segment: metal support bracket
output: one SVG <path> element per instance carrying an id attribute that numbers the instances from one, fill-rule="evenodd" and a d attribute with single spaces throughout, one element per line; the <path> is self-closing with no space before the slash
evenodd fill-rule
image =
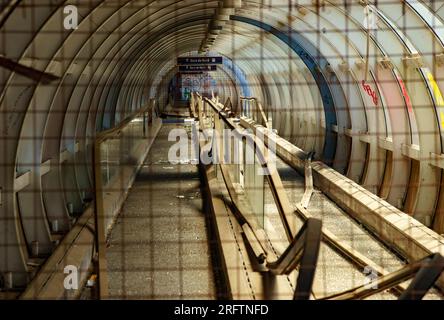
<path id="1" fill-rule="evenodd" d="M 311 163 L 314 156 L 314 152 L 310 152 L 305 162 L 305 192 L 301 201 L 301 206 L 306 209 L 308 208 L 312 195 L 314 191 L 313 182 L 312 168 L 312 164 Z"/>

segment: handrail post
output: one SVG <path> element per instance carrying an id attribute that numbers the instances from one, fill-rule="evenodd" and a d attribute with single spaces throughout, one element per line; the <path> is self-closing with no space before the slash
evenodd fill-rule
<path id="1" fill-rule="evenodd" d="M 307 209 L 313 193 L 314 189 L 313 183 L 312 166 L 312 161 L 313 153 L 310 153 L 306 159 L 305 162 L 305 191 L 303 197 L 301 201 L 301 206 L 305 209 Z"/>

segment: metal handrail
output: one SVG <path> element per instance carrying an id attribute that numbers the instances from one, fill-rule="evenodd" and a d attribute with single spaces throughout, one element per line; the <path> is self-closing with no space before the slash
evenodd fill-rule
<path id="1" fill-rule="evenodd" d="M 242 235 L 245 241 L 246 247 L 253 266 L 259 272 L 265 272 L 273 276 L 290 274 L 298 266 L 300 266 L 296 287 L 294 294 L 294 299 L 309 299 L 314 278 L 322 235 L 322 221 L 315 219 L 309 219 L 304 225 L 297 235 L 293 236 L 295 233 L 288 222 L 287 217 L 293 214 L 292 210 L 285 193 L 279 192 L 278 187 L 283 188 L 278 172 L 274 172 L 267 176 L 268 181 L 285 230 L 290 243 L 282 255 L 275 261 L 267 261 L 268 256 L 267 247 L 255 233 L 248 220 L 245 215 L 245 210 L 238 199 L 235 189 L 228 171 L 228 167 L 220 161 L 219 166 L 230 197 L 235 209 L 235 215 L 242 227 L 243 231 Z M 203 100 L 211 106 L 215 113 L 219 115 L 221 120 L 231 129 L 235 129 L 235 126 L 223 116 L 223 109 L 218 108 L 217 104 L 210 99 L 204 98 Z M 257 150 L 257 155 L 264 167 L 268 166 L 265 156 L 260 148 L 257 148 L 257 143 L 256 136 L 251 138 Z"/>
<path id="2" fill-rule="evenodd" d="M 276 171 L 270 170 L 269 175 L 266 175 L 268 183 L 269 183 L 281 220 L 289 242 L 292 241 L 296 233 L 292 225 L 288 221 L 289 216 L 293 215 L 294 211 L 291 206 L 287 197 L 286 194 L 278 191 L 279 189 L 283 189 L 283 185 L 279 175 Z M 252 141 L 256 150 L 257 155 L 264 167 L 268 169 L 268 164 L 265 156 L 260 147 L 258 147 L 258 142 L 256 137 L 252 135 Z M 218 115 L 221 115 L 221 111 L 213 101 L 205 97 L 203 101 L 207 102 Z M 235 129 L 235 126 L 230 122 L 223 116 L 220 116 L 221 120 L 231 129 Z M 223 165 L 221 162 L 221 168 Z"/>
<path id="3" fill-rule="evenodd" d="M 268 119 L 263 109 L 262 105 L 258 100 L 257 98 L 253 97 L 240 97 L 240 100 L 243 101 L 254 101 L 256 106 L 257 110 L 260 114 L 265 127 L 268 129 L 270 129 L 270 127 Z M 243 113 L 243 109 L 242 104 L 241 102 L 241 113 Z"/>
<path id="4" fill-rule="evenodd" d="M 271 262 L 267 262 L 267 267 L 273 274 L 278 275 L 287 275 L 291 273 L 291 272 L 299 262 L 301 259 L 306 243 L 312 242 L 315 243 L 317 242 L 315 238 L 318 237 L 320 243 L 322 225 L 321 220 L 311 218 L 307 220 L 307 221 L 299 232 L 295 237 L 292 242 L 287 248 L 283 254 L 275 261 Z"/>
<path id="5" fill-rule="evenodd" d="M 118 136 L 123 128 L 124 128 L 135 119 L 136 119 L 153 109 L 155 106 L 155 100 L 151 99 L 150 103 L 146 106 L 136 111 L 135 111 L 128 116 L 121 122 L 115 127 L 103 131 L 96 135 L 95 142 L 95 144 L 99 143 L 99 144 L 105 141 L 110 139 L 115 136 Z"/>
<path id="6" fill-rule="evenodd" d="M 308 218 L 306 223 L 296 236 L 292 239 L 290 244 L 279 258 L 272 262 L 267 261 L 271 255 L 267 255 L 267 248 L 257 236 L 243 214 L 243 208 L 238 202 L 228 171 L 224 164 L 220 164 L 221 172 L 235 208 L 235 214 L 242 227 L 242 234 L 252 266 L 254 271 L 276 275 L 289 275 L 299 264 L 300 266 L 296 289 L 294 295 L 294 299 L 309 299 L 313 283 L 321 239 L 323 235 L 322 230 L 322 221 Z M 412 263 L 397 271 L 384 275 L 369 283 L 349 290 L 321 298 L 321 300 L 332 300 L 363 299 L 388 289 L 393 289 L 409 279 L 414 278 L 408 287 L 399 295 L 399 300 L 421 300 L 433 286 L 444 270 L 444 259 L 438 252 L 417 262 Z M 208 103 L 226 125 L 232 129 L 236 127 L 224 115 L 223 111 L 210 99 L 201 99 Z M 310 172 L 310 162 L 313 154 L 307 154 L 306 159 L 306 171 Z M 312 187 L 310 183 L 306 187 L 307 200 L 312 191 Z M 275 185 L 270 182 L 271 191 L 279 194 Z M 277 207 L 283 206 L 280 199 L 275 197 Z M 258 148 L 258 156 L 263 161 L 265 157 Z M 285 228 L 285 213 L 281 218 Z M 277 174 L 275 180 L 279 184 L 280 178 Z M 257 100 L 254 98 L 240 98 L 246 100 Z"/>
<path id="7" fill-rule="evenodd" d="M 284 275 L 288 275 L 299 266 L 299 270 L 294 295 L 294 300 L 308 300 L 310 297 L 314 280 L 322 237 L 322 224 L 321 220 L 309 218 L 294 239 L 281 256 L 276 260 L 272 262 L 266 261 L 268 256 L 266 252 L 260 246 L 256 245 L 255 236 L 250 227 L 246 224 L 242 226 L 243 232 L 243 237 L 252 266 L 255 271 L 263 273 L 267 273 L 273 276 Z"/>
<path id="8" fill-rule="evenodd" d="M 315 274 L 321 241 L 322 239 L 322 224 L 321 220 L 309 218 L 306 222 L 298 234 L 287 248 L 285 252 L 275 261 L 267 264 L 267 267 L 270 272 L 275 275 L 288 275 L 300 264 L 296 289 L 294 295 L 294 300 L 308 300 L 310 296 Z"/>
<path id="9" fill-rule="evenodd" d="M 101 144 L 105 141 L 112 139 L 120 135 L 123 129 L 134 120 L 142 116 L 145 117 L 145 114 L 150 111 L 155 107 L 155 100 L 151 98 L 149 105 L 134 112 L 115 127 L 97 134 L 94 144 L 94 150 L 93 154 L 94 160 L 94 170 L 95 202 L 95 213 L 94 217 L 95 223 L 95 246 L 97 250 L 98 260 L 97 262 L 99 271 L 98 283 L 99 295 L 101 299 L 106 299 L 108 296 L 108 285 L 106 255 L 106 247 L 105 218 L 103 192 L 103 186 L 101 170 Z"/>

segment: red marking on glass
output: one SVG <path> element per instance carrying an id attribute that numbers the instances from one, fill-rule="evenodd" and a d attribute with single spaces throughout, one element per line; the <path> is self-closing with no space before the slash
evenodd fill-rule
<path id="1" fill-rule="evenodd" d="M 398 81 L 401 87 L 401 90 L 405 100 L 408 110 L 408 112 L 412 113 L 413 111 L 411 101 L 406 88 L 402 80 L 399 75 L 396 75 Z"/>
<path id="2" fill-rule="evenodd" d="M 369 84 L 367 84 L 363 79 L 362 82 L 362 86 L 363 88 L 366 92 L 372 99 L 372 100 L 376 107 L 378 104 L 378 97 L 376 91 L 373 90 Z"/>

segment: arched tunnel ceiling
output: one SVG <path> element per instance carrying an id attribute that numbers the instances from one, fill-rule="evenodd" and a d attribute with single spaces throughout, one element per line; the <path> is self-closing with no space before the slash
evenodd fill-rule
<path id="1" fill-rule="evenodd" d="M 92 145 L 96 132 L 113 126 L 154 97 L 163 108 L 169 83 L 177 72 L 176 59 L 180 56 L 197 54 L 207 42 L 210 25 L 215 21 L 223 25 L 206 55 L 223 55 L 236 69 L 223 66 L 213 76 L 218 79 L 220 99 L 235 98 L 237 103 L 242 93 L 241 85 L 262 102 L 278 133 L 305 150 L 313 152 L 340 172 L 440 233 L 444 232 L 443 148 L 444 144 L 444 26 L 444 2 L 411 0 L 399 1 L 313 1 L 309 0 L 237 1 L 169 0 L 145 1 L 41 1 L 5 1 L 0 8 L 0 94 L 2 146 L 0 185 L 2 192 L 0 224 L 5 231 L 0 243 L 0 269 L 26 274 L 30 242 L 39 241 L 43 254 L 52 251 L 53 232 L 51 225 L 55 219 L 63 232 L 70 227 L 69 202 L 78 212 L 92 191 Z M 64 29 L 67 14 L 63 11 L 70 4 L 78 9 L 78 27 L 74 30 Z M 217 8 L 231 8 L 230 15 L 218 15 Z M 369 13 L 375 24 L 368 32 Z M 49 83 L 44 81 L 50 74 L 58 79 Z"/>

